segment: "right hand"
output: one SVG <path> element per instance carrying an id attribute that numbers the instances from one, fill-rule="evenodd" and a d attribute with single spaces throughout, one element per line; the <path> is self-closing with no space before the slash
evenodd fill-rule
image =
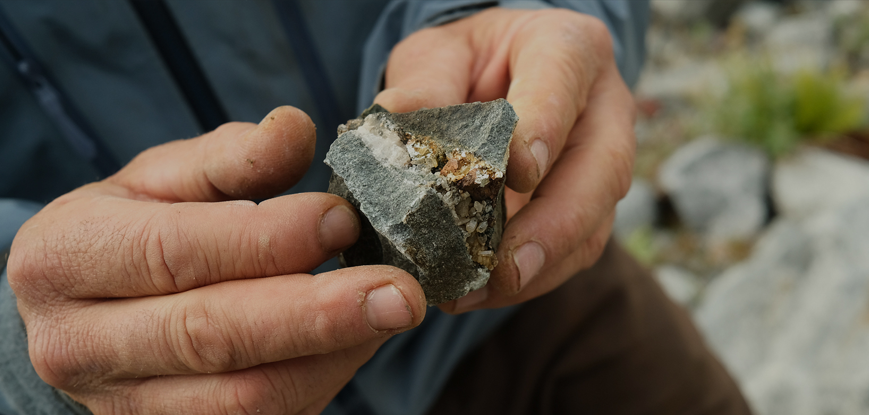
<path id="1" fill-rule="evenodd" d="M 23 226 L 15 238 L 8 263 L 8 278 L 28 333 L 30 359 L 41 379 L 98 413 L 319 413 L 387 337 L 420 324 L 425 314 L 425 297 L 415 278 L 398 269 L 384 266 L 359 267 L 315 275 L 306 274 L 357 239 L 360 224 L 350 204 L 336 196 L 316 193 L 298 194 L 266 200 L 258 205 L 249 201 L 227 200 L 270 197 L 291 186 L 304 174 L 314 154 L 315 129 L 308 116 L 296 109 L 283 106 L 271 112 L 260 124 L 229 123 L 199 138 L 172 142 L 145 151 L 117 174 L 101 182 L 86 185 L 53 201 Z"/>

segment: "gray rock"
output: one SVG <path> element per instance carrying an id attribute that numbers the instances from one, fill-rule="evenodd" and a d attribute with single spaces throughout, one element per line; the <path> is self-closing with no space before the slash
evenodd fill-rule
<path id="1" fill-rule="evenodd" d="M 699 20 L 704 19 L 713 24 L 720 27 L 724 27 L 731 17 L 746 0 L 698 0 L 684 1 L 662 0 L 652 0 L 651 7 L 655 14 L 670 22 L 680 24 L 694 24 Z"/>
<path id="2" fill-rule="evenodd" d="M 654 273 L 659 283 L 672 300 L 686 307 L 691 305 L 698 294 L 700 290 L 700 283 L 697 277 L 689 271 L 681 267 L 670 264 L 665 264 L 655 268 Z"/>
<path id="3" fill-rule="evenodd" d="M 767 219 L 767 209 L 765 198 L 769 163 L 767 158 L 760 150 L 737 144 L 720 142 L 711 138 L 702 138 L 693 141 L 677 150 L 661 167 L 658 178 L 662 188 L 669 196 L 680 218 L 689 228 L 702 233 L 714 240 L 736 240 L 750 238 L 761 229 Z"/>
<path id="4" fill-rule="evenodd" d="M 782 215 L 794 218 L 804 218 L 824 211 L 830 210 L 859 198 L 869 196 L 869 162 L 853 157 L 816 148 L 804 148 L 791 157 L 777 162 L 773 170 L 772 183 L 772 195 L 777 211 Z"/>
<path id="5" fill-rule="evenodd" d="M 762 36 L 768 33 L 771 28 L 775 26 L 782 14 L 782 6 L 778 4 L 770 2 L 753 1 L 742 4 L 734 18 L 744 24 L 748 31 L 756 35 Z"/>
<path id="6" fill-rule="evenodd" d="M 505 218 L 503 191 L 511 138 L 518 118 L 509 103 L 501 99 L 487 103 L 475 103 L 396 114 L 374 107 L 339 128 L 339 136 L 328 152 L 325 162 L 334 170 L 328 191 L 349 200 L 361 214 L 363 225 L 359 241 L 338 258 L 344 266 L 387 264 L 401 268 L 415 276 L 423 287 L 429 304 L 438 304 L 453 300 L 484 286 L 497 262 L 495 254 L 502 235 Z"/>
<path id="7" fill-rule="evenodd" d="M 710 284 L 696 315 L 699 326 L 738 380 L 756 412 L 762 415 L 859 414 L 869 413 L 869 363 L 865 358 L 869 343 L 869 237 L 869 197 L 853 200 L 838 207 L 799 221 L 789 218 L 779 219 L 759 241 L 753 254 L 747 261 L 727 271 Z"/>
<path id="8" fill-rule="evenodd" d="M 849 17 L 858 14 L 864 10 L 866 6 L 864 1 L 858 0 L 832 0 L 827 2 L 826 1 L 827 10 L 826 11 L 830 19 L 834 21 L 837 19 Z"/>
<path id="9" fill-rule="evenodd" d="M 635 177 L 627 194 L 616 206 L 616 216 L 614 224 L 614 232 L 616 236 L 623 239 L 627 238 L 634 232 L 639 229 L 652 226 L 657 217 L 657 208 L 655 192 L 650 183 L 641 178 Z"/>
<path id="10" fill-rule="evenodd" d="M 774 66 L 779 72 L 790 73 L 803 69 L 816 70 L 825 70 L 832 59 L 834 49 L 833 28 L 833 21 L 823 9 L 809 13 L 805 13 L 784 18 L 771 28 L 763 42 Z"/>
<path id="11" fill-rule="evenodd" d="M 682 100 L 706 96 L 711 93 L 723 93 L 728 88 L 726 73 L 719 62 L 713 61 L 703 61 L 695 59 L 677 59 L 678 63 L 674 63 L 666 68 L 658 68 L 650 67 L 641 74 L 636 90 L 638 96 L 678 102 Z"/>

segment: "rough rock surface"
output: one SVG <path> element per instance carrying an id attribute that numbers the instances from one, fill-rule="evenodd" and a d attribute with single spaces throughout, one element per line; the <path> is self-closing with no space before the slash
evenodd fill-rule
<path id="1" fill-rule="evenodd" d="M 804 148 L 792 156 L 777 163 L 773 171 L 772 186 L 772 195 L 778 212 L 783 215 L 795 218 L 802 218 L 837 207 L 869 194 L 869 162 L 864 160 L 816 148 Z"/>
<path id="2" fill-rule="evenodd" d="M 361 214 L 363 223 L 359 241 L 338 258 L 344 266 L 379 264 L 394 265 L 414 275 L 423 287 L 429 304 L 438 304 L 453 300 L 484 286 L 497 263 L 495 254 L 502 235 L 505 218 L 503 192 L 510 142 L 518 118 L 509 103 L 501 99 L 486 103 L 475 103 L 403 113 L 390 113 L 376 105 L 338 129 L 340 135 L 327 154 L 326 163 L 334 170 L 329 191 L 350 201 Z"/>
<path id="3" fill-rule="evenodd" d="M 696 315 L 698 323 L 710 342 L 739 381 L 756 413 L 766 415 L 869 414 L 869 365 L 865 357 L 869 344 L 869 258 L 866 254 L 869 250 L 869 195 L 836 208 L 799 221 L 789 218 L 779 219 L 759 241 L 751 258 L 729 270 L 712 282 Z"/>
<path id="4" fill-rule="evenodd" d="M 711 138 L 701 138 L 681 147 L 664 163 L 659 172 L 659 184 L 669 196 L 681 220 L 690 228 L 716 240 L 734 240 L 750 238 L 763 227 L 767 218 L 766 190 L 769 166 L 769 161 L 761 151 L 744 145 L 721 142 Z"/>
<path id="5" fill-rule="evenodd" d="M 697 296 L 701 288 L 698 278 L 689 271 L 677 265 L 665 264 L 655 268 L 654 273 L 659 283 L 671 299 L 684 306 L 690 307 Z"/>
<path id="6" fill-rule="evenodd" d="M 775 68 L 781 72 L 788 73 L 807 69 L 822 70 L 828 66 L 833 56 L 834 36 L 834 28 L 833 21 L 823 9 L 783 19 L 770 28 L 764 43 L 770 58 Z"/>
<path id="7" fill-rule="evenodd" d="M 869 413 L 869 364 L 865 364 L 865 352 L 869 347 L 869 257 L 869 208 L 869 166 L 863 161 L 817 149 L 808 148 L 776 164 L 773 182 L 773 190 L 780 216 L 760 239 L 748 260 L 728 270 L 710 284 L 696 313 L 698 323 L 710 342 L 739 381 L 755 411 L 762 415 L 857 414 Z"/>

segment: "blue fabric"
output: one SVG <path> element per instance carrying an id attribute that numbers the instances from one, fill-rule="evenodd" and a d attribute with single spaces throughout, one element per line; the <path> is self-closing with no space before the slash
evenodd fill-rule
<path id="1" fill-rule="evenodd" d="M 10 248 L 14 237 L 22 225 L 42 208 L 42 204 L 26 200 L 12 199 L 0 199 L 0 254 L 7 252 Z"/>
<path id="2" fill-rule="evenodd" d="M 448 315 L 435 308 L 429 308 L 423 326 L 390 339 L 368 363 L 362 367 L 351 382 L 365 398 L 373 413 L 387 415 L 421 415 L 427 412 L 445 385 L 452 371 L 466 352 L 481 342 L 517 311 L 519 306 L 478 311 L 457 316 Z"/>
<path id="3" fill-rule="evenodd" d="M 174 139 L 190 137 L 200 134 L 196 120 L 127 2 L 44 0 L 37 2 L 0 0 L 2 6 L 35 54 L 118 159 L 125 163 L 146 148 Z M 369 105 L 379 90 L 384 66 L 394 45 L 416 30 L 463 17 L 496 4 L 521 8 L 568 7 L 604 19 L 613 33 L 619 67 L 629 84 L 636 78 L 643 53 L 642 36 L 648 11 L 647 2 L 610 0 L 494 1 L 464 0 L 424 1 L 349 0 L 345 1 L 298 0 L 335 91 L 340 117 L 347 120 Z M 335 136 L 334 125 L 324 125 L 315 110 L 292 49 L 283 32 L 270 0 L 219 1 L 219 7 L 202 7 L 213 2 L 165 0 L 230 119 L 256 122 L 275 106 L 291 104 L 309 113 L 319 127 L 315 160 L 305 177 L 292 191 L 325 191 L 330 171 L 321 161 Z M 431 307 L 421 327 L 394 337 L 357 373 L 347 390 L 356 394 L 342 404 L 332 403 L 326 414 L 423 414 L 436 398 L 458 360 L 519 309 L 515 307 L 449 316 Z M 50 200 L 96 178 L 96 171 L 85 161 L 78 158 L 9 67 L 0 66 L 0 89 L 5 92 L 0 104 L 0 201 L 0 248 L 9 244 L 22 223 Z M 25 331 L 4 273 L 0 282 L 0 413 L 23 414 L 87 413 L 39 379 L 28 359 Z"/>
<path id="4" fill-rule="evenodd" d="M 30 362 L 26 337 L 22 321 L 17 315 L 17 305 L 16 300 L 7 280 L 7 274 L 4 270 L 0 276 L 0 334 L 0 394 L 0 413 L 11 415 L 31 415 L 85 414 L 90 413 L 74 403 L 59 391 L 46 384 L 39 378 Z"/>

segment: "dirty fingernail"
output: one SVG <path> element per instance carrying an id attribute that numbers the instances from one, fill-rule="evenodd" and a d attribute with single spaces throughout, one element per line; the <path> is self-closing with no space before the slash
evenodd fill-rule
<path id="1" fill-rule="evenodd" d="M 549 157 L 550 156 L 549 149 L 546 143 L 541 139 L 537 139 L 531 144 L 530 149 L 537 163 L 538 173 L 538 177 L 542 177 L 548 167 Z"/>
<path id="2" fill-rule="evenodd" d="M 455 308 L 455 312 L 464 312 L 488 299 L 488 286 L 485 286 L 477 290 L 473 291 L 462 297 L 457 300 Z"/>
<path id="3" fill-rule="evenodd" d="M 319 225 L 319 238 L 322 248 L 329 253 L 344 249 L 348 247 L 354 243 L 358 237 L 359 231 L 358 220 L 355 215 L 350 209 L 343 205 L 337 205 L 329 210 L 323 215 Z"/>
<path id="4" fill-rule="evenodd" d="M 393 285 L 389 284 L 375 289 L 369 292 L 366 297 L 365 306 L 365 313 L 367 322 L 370 327 L 376 331 L 397 329 L 409 326 L 413 322 L 413 317 L 409 306 L 400 291 Z"/>
<path id="5" fill-rule="evenodd" d="M 513 258 L 515 263 L 519 271 L 520 286 L 520 290 L 526 286 L 539 272 L 545 263 L 545 252 L 539 243 L 531 241 L 524 244 L 514 251 Z"/>

